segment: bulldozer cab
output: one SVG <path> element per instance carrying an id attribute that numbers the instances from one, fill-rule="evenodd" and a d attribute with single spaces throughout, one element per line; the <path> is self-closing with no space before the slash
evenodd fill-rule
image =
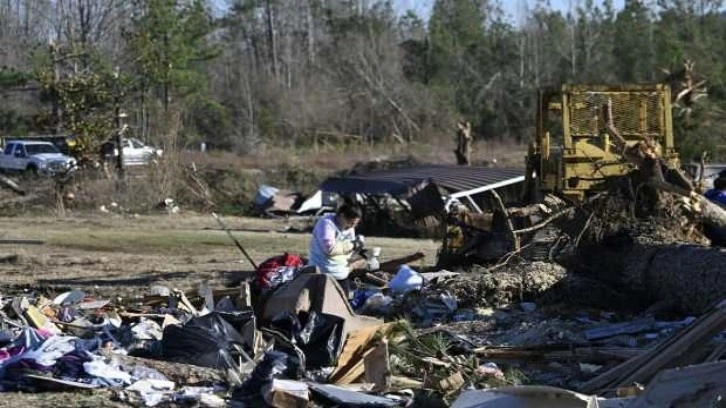
<path id="1" fill-rule="evenodd" d="M 673 143 L 670 87 L 662 84 L 646 85 L 564 85 L 558 88 L 547 88 L 539 91 L 538 96 L 535 139 L 527 155 L 527 193 L 531 201 L 548 193 L 558 193 L 577 201 L 591 193 L 601 190 L 609 177 L 626 175 L 633 167 L 623 159 L 607 133 L 604 110 L 608 103 L 612 100 L 612 116 L 615 126 L 629 145 L 646 140 L 654 141 L 659 147 L 659 155 L 674 165 L 678 160 Z"/>

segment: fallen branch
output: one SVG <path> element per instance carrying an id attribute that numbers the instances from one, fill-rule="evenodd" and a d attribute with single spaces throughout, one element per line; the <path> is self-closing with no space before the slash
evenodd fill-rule
<path id="1" fill-rule="evenodd" d="M 506 219 L 507 232 L 508 232 L 513 241 L 514 248 L 515 252 L 520 250 L 520 240 L 515 231 L 511 219 L 508 215 L 508 212 L 501 198 L 497 192 L 493 188 L 490 192 L 494 198 L 502 214 Z"/>
<path id="2" fill-rule="evenodd" d="M 514 234 L 518 235 L 526 233 L 535 231 L 543 228 L 553 221 L 571 212 L 572 212 L 573 208 L 567 208 L 556 213 L 550 217 L 533 226 L 513 231 Z"/>

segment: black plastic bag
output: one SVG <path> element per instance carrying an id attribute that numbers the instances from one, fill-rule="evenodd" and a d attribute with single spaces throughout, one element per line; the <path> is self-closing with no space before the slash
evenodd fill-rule
<path id="1" fill-rule="evenodd" d="M 344 322 L 343 318 L 337 316 L 326 314 L 318 314 L 311 312 L 308 316 L 301 331 L 297 337 L 301 344 L 300 347 L 306 355 L 306 366 L 311 369 L 315 368 L 335 366 L 342 347 L 342 331 Z"/>
<path id="2" fill-rule="evenodd" d="M 261 397 L 261 391 L 264 385 L 283 374 L 287 369 L 288 357 L 285 353 L 273 350 L 266 352 L 263 359 L 256 365 L 249 378 L 240 386 L 233 390 L 232 397 L 233 400 L 245 401 L 254 400 Z"/>
<path id="3" fill-rule="evenodd" d="M 300 312 L 299 317 L 289 313 L 274 318 L 271 324 L 273 328 L 289 338 L 294 340 L 297 346 L 305 355 L 305 369 L 311 369 L 335 366 L 342 347 L 342 332 L 344 319 L 335 315 Z"/>
<path id="4" fill-rule="evenodd" d="M 194 317 L 182 326 L 172 325 L 164 329 L 162 340 L 162 355 L 165 360 L 221 369 L 237 368 L 233 354 L 234 344 L 243 346 L 245 342 L 241 334 L 218 313 L 211 313 L 201 317 Z"/>

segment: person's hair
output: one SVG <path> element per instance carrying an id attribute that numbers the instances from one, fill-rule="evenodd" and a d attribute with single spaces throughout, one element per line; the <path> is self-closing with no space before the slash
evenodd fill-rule
<path id="1" fill-rule="evenodd" d="M 714 181 L 714 188 L 718 190 L 726 190 L 726 177 L 720 177 L 715 180 Z"/>
<path id="2" fill-rule="evenodd" d="M 362 218 L 362 210 L 361 206 L 352 199 L 348 197 L 345 197 L 342 204 L 338 208 L 335 213 L 349 219 L 358 219 Z"/>

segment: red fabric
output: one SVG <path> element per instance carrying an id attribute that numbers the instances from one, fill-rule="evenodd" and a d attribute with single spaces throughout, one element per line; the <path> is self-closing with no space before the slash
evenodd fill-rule
<path id="1" fill-rule="evenodd" d="M 297 268 L 305 266 L 305 261 L 298 255 L 286 253 L 285 254 L 267 259 L 259 265 L 255 273 L 255 284 L 261 289 L 269 289 L 270 285 L 270 279 L 275 276 L 280 268 L 291 267 Z"/>

